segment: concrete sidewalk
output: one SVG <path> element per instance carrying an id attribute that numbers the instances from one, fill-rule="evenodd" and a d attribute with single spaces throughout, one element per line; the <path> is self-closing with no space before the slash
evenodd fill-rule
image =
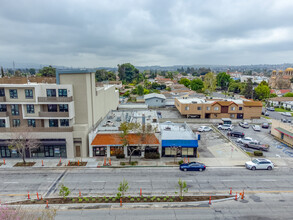
<path id="1" fill-rule="evenodd" d="M 208 167 L 243 167 L 246 161 L 250 160 L 250 158 L 232 158 L 227 157 L 225 158 L 189 158 L 189 162 L 197 162 L 204 163 Z M 183 160 L 183 158 L 176 158 L 174 164 L 174 158 L 165 158 L 150 160 L 136 157 L 132 157 L 132 161 L 137 161 L 138 163 L 135 167 L 139 167 L 143 166 L 148 167 L 178 167 L 178 161 Z M 61 166 L 58 166 L 60 159 L 27 159 L 26 162 L 35 162 L 37 163 L 32 167 L 37 168 L 45 167 L 43 168 L 63 168 L 67 167 L 68 161 L 78 161 L 78 158 L 62 158 L 61 161 Z M 79 158 L 79 161 L 87 162 L 86 168 L 99 168 L 104 167 L 104 158 Z M 281 167 L 289 166 L 292 167 L 293 165 L 293 158 L 267 158 L 273 161 L 276 166 Z M 5 159 L 5 164 L 0 165 L 0 169 L 7 168 L 32 168 L 30 167 L 13 167 L 18 162 L 22 162 L 22 160 L 18 158 L 19 159 Z M 111 160 L 111 166 L 107 165 L 106 167 L 129 167 L 129 165 L 121 165 L 122 162 L 126 163 L 130 160 L 126 159 L 116 159 L 114 156 Z M 107 159 L 107 164 L 109 164 L 109 159 Z M 44 165 L 42 167 L 42 160 Z M 78 167 L 82 169 L 82 166 Z M 188 159 L 185 161 L 188 162 Z M 2 159 L 1 163 L 3 163 Z"/>

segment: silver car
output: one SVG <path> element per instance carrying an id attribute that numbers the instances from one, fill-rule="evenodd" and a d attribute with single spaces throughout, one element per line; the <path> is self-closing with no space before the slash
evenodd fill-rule
<path id="1" fill-rule="evenodd" d="M 252 170 L 261 169 L 272 170 L 274 167 L 274 165 L 270 160 L 266 159 L 254 159 L 251 161 L 249 161 L 245 163 L 245 167 L 248 169 Z"/>

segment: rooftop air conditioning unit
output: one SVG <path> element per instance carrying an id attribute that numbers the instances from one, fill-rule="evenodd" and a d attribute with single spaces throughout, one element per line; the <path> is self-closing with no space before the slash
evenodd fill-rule
<path id="1" fill-rule="evenodd" d="M 197 104 L 197 101 L 192 101 L 192 103 Z"/>

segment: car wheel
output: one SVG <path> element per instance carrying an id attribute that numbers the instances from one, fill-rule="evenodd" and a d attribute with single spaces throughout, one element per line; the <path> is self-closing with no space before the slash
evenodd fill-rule
<path id="1" fill-rule="evenodd" d="M 201 172 L 204 170 L 201 168 L 198 170 Z"/>
<path id="2" fill-rule="evenodd" d="M 252 170 L 256 170 L 256 167 L 254 166 L 250 169 Z"/>
<path id="3" fill-rule="evenodd" d="M 185 171 L 187 171 L 186 167 L 184 170 Z"/>
<path id="4" fill-rule="evenodd" d="M 268 165 L 267 170 L 272 170 L 272 168 L 273 167 L 269 166 Z"/>

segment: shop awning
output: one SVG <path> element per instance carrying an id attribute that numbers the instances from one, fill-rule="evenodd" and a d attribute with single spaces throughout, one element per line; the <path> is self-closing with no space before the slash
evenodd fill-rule
<path id="1" fill-rule="evenodd" d="M 198 141 L 196 140 L 162 140 L 162 147 L 181 147 L 190 148 L 194 148 L 198 147 Z"/>
<path id="2" fill-rule="evenodd" d="M 282 128 L 278 127 L 274 129 L 278 131 L 279 131 L 279 132 L 284 134 L 285 135 L 290 137 L 293 138 L 293 133 L 288 131 Z"/>
<path id="3" fill-rule="evenodd" d="M 97 134 L 91 144 L 93 146 L 122 146 L 123 144 L 122 138 L 121 137 L 119 133 L 115 133 L 109 134 L 110 133 L 106 134 Z M 150 146 L 155 145 L 159 145 L 159 141 L 158 140 L 154 134 L 149 134 L 144 138 L 143 138 L 138 134 L 128 134 L 126 137 L 129 143 L 129 145 L 135 145 L 133 146 L 142 145 L 148 145 Z"/>

